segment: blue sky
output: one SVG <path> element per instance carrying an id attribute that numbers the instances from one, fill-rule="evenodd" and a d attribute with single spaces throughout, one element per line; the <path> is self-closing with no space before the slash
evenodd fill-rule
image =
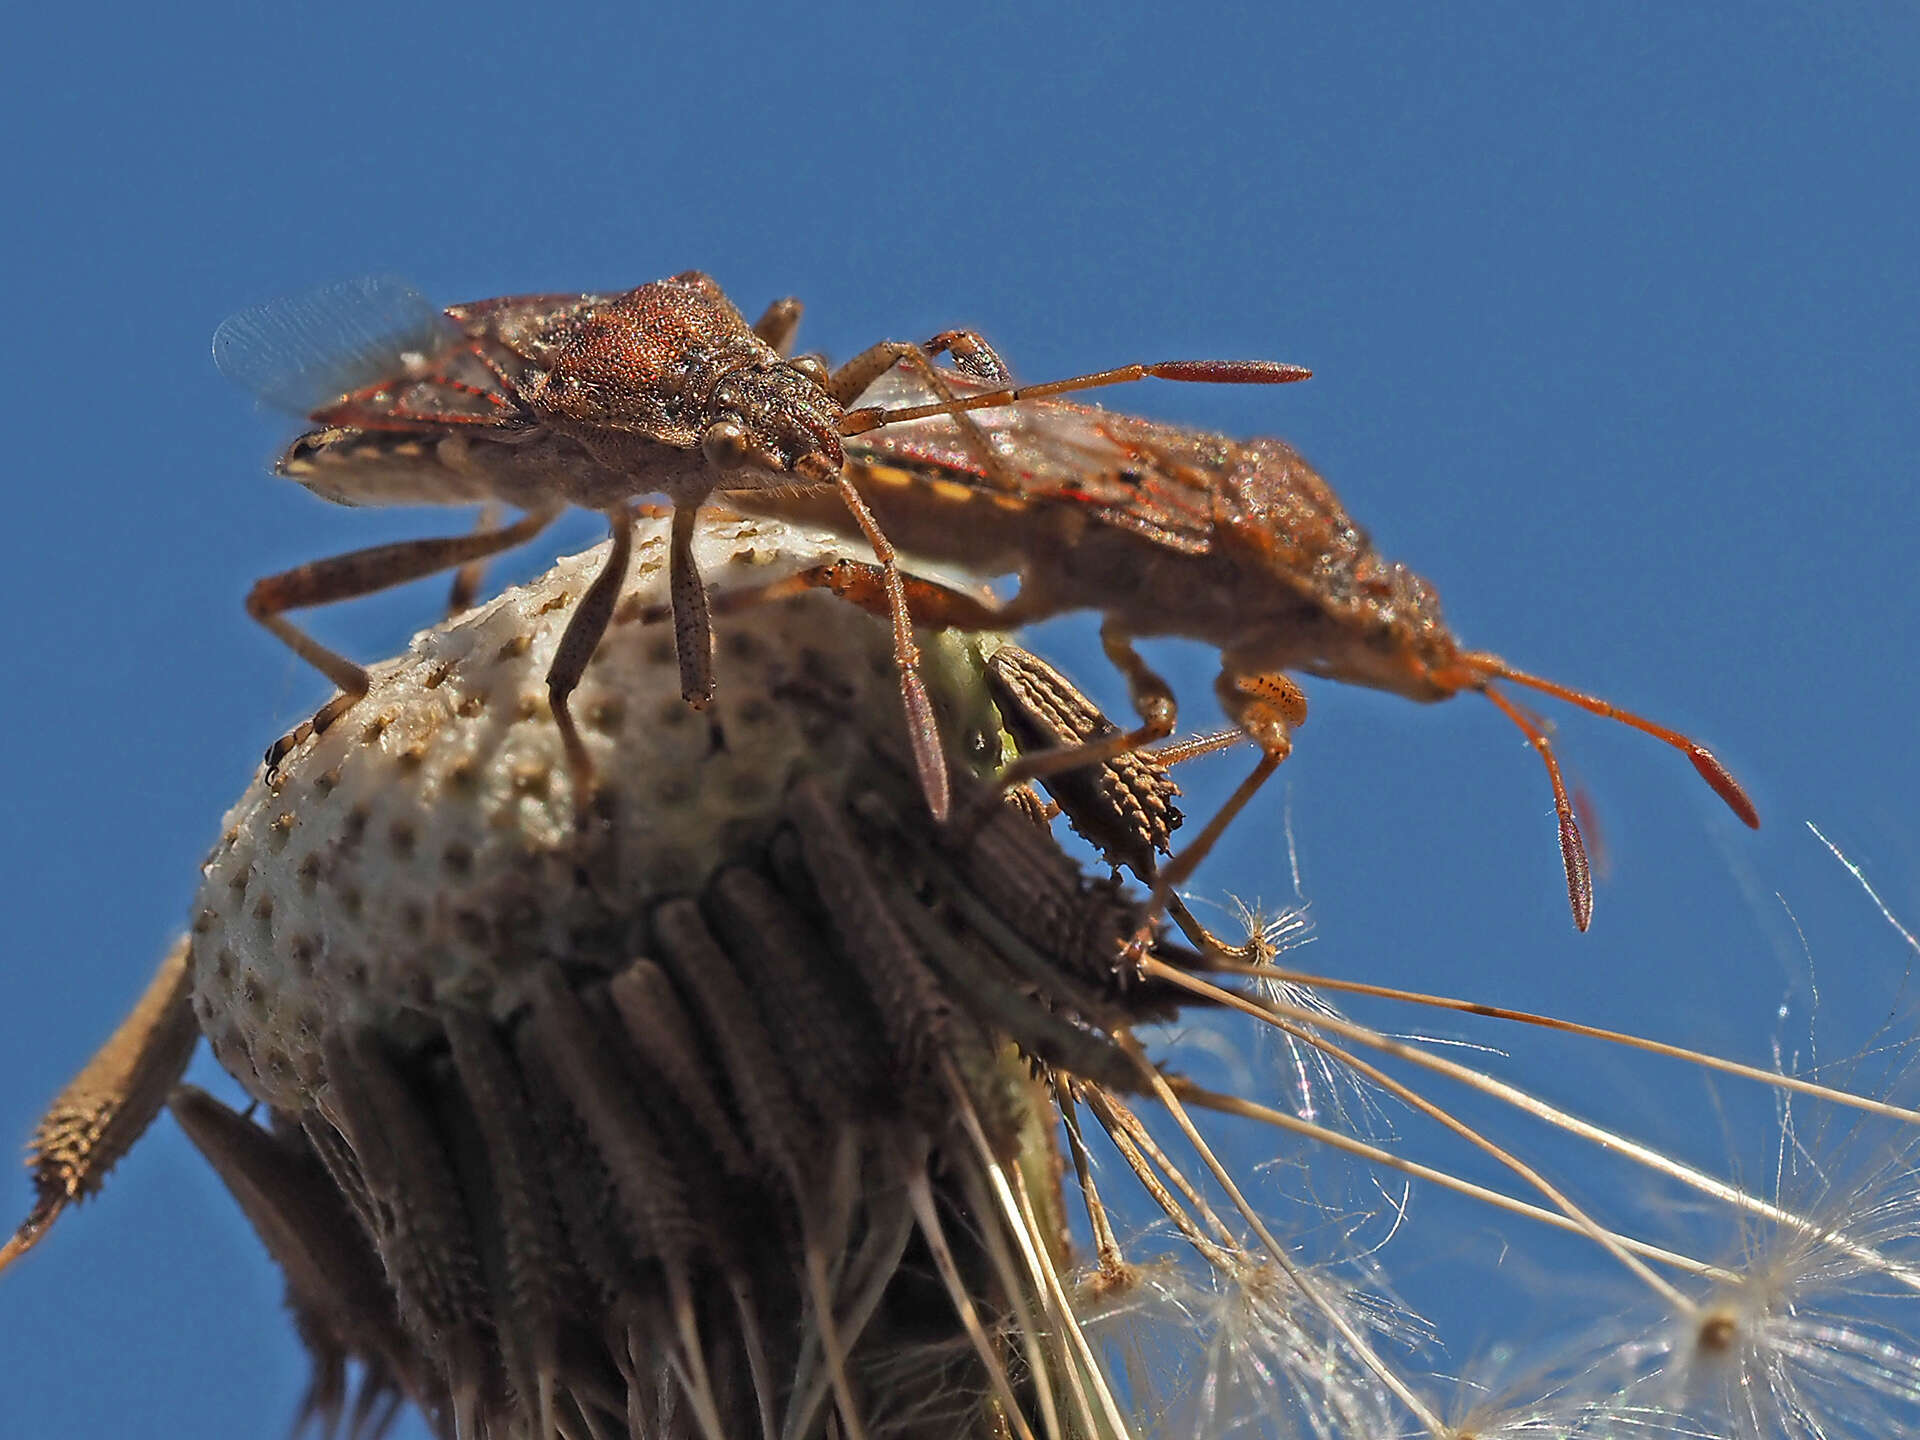
<path id="1" fill-rule="evenodd" d="M 187 913 L 200 859 L 267 742 L 324 697 L 323 685 L 241 612 L 251 579 L 294 562 L 443 525 L 446 517 L 335 510 L 265 473 L 283 431 L 213 371 L 207 339 L 233 309 L 363 272 L 399 272 L 447 300 L 540 289 L 616 289 L 693 266 L 711 271 L 748 311 L 789 292 L 809 303 L 803 341 L 841 358 L 875 339 L 975 326 L 1029 379 L 1166 356 L 1276 357 L 1314 367 L 1311 383 L 1272 391 L 1142 385 L 1109 400 L 1134 411 L 1293 440 L 1387 549 L 1434 580 L 1463 639 L 1699 734 L 1748 782 L 1767 827 L 1745 834 L 1670 751 L 1602 721 L 1556 711 L 1561 750 L 1597 803 L 1612 864 L 1589 936 L 1569 927 L 1543 775 L 1498 713 L 1469 699 L 1432 709 L 1319 683 L 1294 757 L 1197 888 L 1287 900 L 1285 804 L 1319 930 L 1313 966 L 1661 1030 L 1764 1062 L 1776 1034 L 1804 1034 L 1816 968 L 1824 1043 L 1844 1051 L 1909 1002 L 1905 951 L 1802 826 L 1817 820 L 1911 920 L 1920 914 L 1915 455 L 1920 454 L 1920 20 L 1903 7 L 1374 6 L 1366 15 L 1259 7 L 1171 25 L 1164 7 L 1113 5 L 1096 26 L 994 3 L 887 11 L 726 3 L 575 15 L 482 2 L 453 7 L 40 7 L 12 21 L 0 102 L 6 151 L 10 520 L 0 535 L 14 701 L 0 716 L 10 962 L 0 1034 L 0 1147 L 26 1138 L 38 1109 L 116 1020 Z M 10 1434 L 239 1436 L 276 1431 L 300 1394 L 303 1367 L 258 1245 L 167 1120 L 106 1191 L 0 1286 L 0 1358 Z M 314 627 L 361 658 L 388 653 L 435 613 L 437 585 L 328 612 Z M 1078 619 L 1043 629 L 1039 645 L 1118 709 L 1125 698 Z M 1642 1066 L 1643 1123 L 1723 1154 L 1712 1120 L 1665 1113 L 1666 1082 Z M 1208 657 L 1178 645 L 1159 650 L 1196 726 L 1208 720 Z M 1533 1076 L 1580 1094 L 1585 1060 L 1533 1045 Z M 1194 769 L 1194 811 L 1239 778 L 1239 757 Z M 1469 1355 L 1503 1329 L 1484 1315 L 1459 1337 Z"/>

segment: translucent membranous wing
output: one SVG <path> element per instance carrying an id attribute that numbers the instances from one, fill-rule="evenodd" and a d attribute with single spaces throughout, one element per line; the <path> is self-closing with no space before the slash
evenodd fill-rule
<path id="1" fill-rule="evenodd" d="M 1099 522 L 1140 533 L 1174 550 L 1200 554 L 1212 547 L 1213 535 L 1212 480 L 1234 464 L 1237 445 L 1225 437 L 1057 400 L 1041 399 L 968 412 L 970 421 L 991 449 L 1003 474 L 989 475 L 977 448 L 953 417 L 938 415 L 886 425 L 848 440 L 849 456 L 868 463 L 933 472 L 942 480 L 996 490 L 1010 479 L 1028 502 L 1054 502 L 1082 509 Z M 923 378 L 897 366 L 858 397 L 858 406 L 902 407 L 929 403 L 935 398 Z M 941 378 L 957 398 L 996 387 L 957 371 L 941 370 Z"/>
<path id="2" fill-rule="evenodd" d="M 212 344 L 213 359 L 221 372 L 270 405 L 304 418 L 359 391 L 427 375 L 467 340 L 461 327 L 405 281 L 374 275 L 341 282 L 298 296 L 244 309 L 217 327 Z"/>
<path id="3" fill-rule="evenodd" d="M 558 352 L 573 338 L 582 323 L 592 319 L 600 308 L 617 299 L 617 295 L 598 293 L 543 293 L 492 298 L 449 306 L 446 312 L 478 343 L 486 344 L 499 362 L 527 384 L 551 366 Z"/>

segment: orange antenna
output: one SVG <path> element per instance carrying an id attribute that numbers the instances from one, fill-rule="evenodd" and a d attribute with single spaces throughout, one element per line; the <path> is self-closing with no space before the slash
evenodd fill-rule
<path id="1" fill-rule="evenodd" d="M 1559 764 L 1544 730 L 1536 718 L 1489 684 L 1482 684 L 1482 693 L 1520 728 L 1545 764 L 1552 786 L 1570 903 L 1576 928 L 1583 932 L 1590 927 L 1593 905 L 1591 870 L 1578 822 L 1565 785 Z"/>
<path id="2" fill-rule="evenodd" d="M 1461 657 L 1466 664 L 1483 676 L 1499 678 L 1545 693 L 1584 709 L 1642 731 L 1687 754 L 1693 766 L 1710 787 L 1749 828 L 1758 829 L 1761 823 L 1756 807 L 1735 778 L 1710 751 L 1687 736 L 1589 694 L 1516 669 L 1494 655 L 1480 652 Z M 1535 740 L 1536 748 L 1545 753 L 1542 741 Z M 1491 690 L 1488 696 L 1500 703 Z"/>

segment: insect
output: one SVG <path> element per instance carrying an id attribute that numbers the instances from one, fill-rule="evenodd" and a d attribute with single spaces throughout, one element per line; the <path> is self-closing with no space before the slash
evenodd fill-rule
<path id="1" fill-rule="evenodd" d="M 1502 682 L 1541 692 L 1643 731 L 1686 753 L 1697 771 L 1743 822 L 1757 829 L 1759 814 L 1734 777 L 1708 749 L 1675 730 L 1462 645 L 1445 623 L 1434 587 L 1407 567 L 1382 558 L 1321 476 L 1293 448 L 1276 439 L 1241 440 L 1050 399 L 1006 407 L 1005 368 L 990 351 L 972 351 L 963 370 L 942 370 L 940 403 L 926 403 L 914 377 L 894 370 L 861 398 L 889 424 L 847 442 L 848 475 L 882 528 L 903 551 L 988 576 L 1017 575 L 1018 593 L 998 604 L 918 578 L 907 584 L 910 608 L 922 623 L 1005 630 L 1076 609 L 1100 611 L 1102 649 L 1125 677 L 1140 724 L 1129 730 L 1018 762 L 1002 776 L 1010 784 L 1158 744 L 1175 730 L 1176 697 L 1133 646 L 1135 636 L 1178 635 L 1219 647 L 1216 695 L 1235 729 L 1158 751 L 1168 761 L 1251 739 L 1262 753 L 1253 771 L 1191 843 L 1153 877 L 1157 914 L 1290 751 L 1307 702 L 1288 671 L 1359 684 L 1429 703 L 1469 691 L 1483 694 L 1519 727 L 1545 764 L 1551 782 L 1573 920 L 1584 931 L 1593 911 L 1591 872 L 1580 828 L 1544 724 L 1500 689 Z M 824 586 L 872 608 L 879 594 L 871 567 L 843 559 L 767 589 Z M 803 496 L 736 496 L 741 507 L 834 526 L 843 522 Z"/>
<path id="2" fill-rule="evenodd" d="M 341 689 L 309 728 L 323 730 L 367 692 L 366 670 L 317 642 L 285 618 L 287 611 L 344 599 L 476 562 L 532 538 L 570 504 L 606 514 L 615 540 L 606 567 L 580 599 L 546 678 L 552 709 L 564 737 L 579 813 L 584 814 L 592 770 L 567 703 L 606 627 L 630 556 L 633 498 L 663 493 L 672 504 L 671 594 L 682 695 L 698 708 L 713 692 L 709 609 L 690 547 L 698 509 L 714 493 L 797 486 L 834 494 L 877 557 L 920 776 L 935 816 L 947 814 L 947 780 L 893 550 L 844 469 L 843 437 L 890 424 L 883 408 L 846 409 L 879 375 L 903 361 L 944 391 L 930 354 L 992 355 L 970 332 L 948 332 L 921 346 L 884 340 L 832 371 L 816 356 L 786 356 L 800 312 L 796 301 L 778 301 L 751 327 L 709 276 L 690 271 L 619 294 L 530 295 L 438 308 L 400 281 L 361 280 L 235 315 L 213 337 L 217 365 L 266 400 L 305 414 L 314 427 L 294 440 L 274 467 L 323 498 L 348 505 L 507 503 L 525 512 L 517 522 L 461 536 L 397 542 L 314 562 L 257 581 L 247 598 L 248 613 Z M 1272 383 L 1305 378 L 1305 370 L 1267 362 L 1200 362 L 1129 366 L 1041 387 L 1047 393 L 1153 376 L 1189 381 Z M 267 752 L 272 773 L 292 738 Z"/>

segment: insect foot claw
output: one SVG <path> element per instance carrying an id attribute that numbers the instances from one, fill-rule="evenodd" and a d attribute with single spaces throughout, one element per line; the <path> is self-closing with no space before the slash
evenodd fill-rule
<path id="1" fill-rule="evenodd" d="M 263 783 L 272 788 L 279 784 L 282 766 L 287 757 L 316 732 L 313 721 L 305 721 L 268 746 L 263 757 Z"/>

